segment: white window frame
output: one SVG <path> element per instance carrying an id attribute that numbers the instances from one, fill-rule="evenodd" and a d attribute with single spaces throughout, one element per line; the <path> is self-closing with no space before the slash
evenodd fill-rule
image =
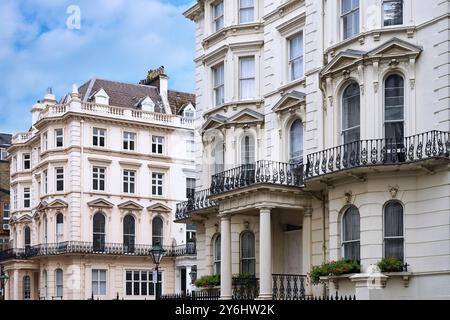
<path id="1" fill-rule="evenodd" d="M 164 191 L 165 173 L 159 172 L 152 172 L 151 182 L 151 192 L 152 196 L 164 197 Z"/>
<path id="2" fill-rule="evenodd" d="M 105 167 L 93 166 L 92 171 L 92 190 L 95 191 L 106 191 L 106 169 Z M 102 182 L 103 182 L 103 188 L 100 187 Z M 97 184 L 97 189 L 95 186 L 95 181 Z"/>
<path id="3" fill-rule="evenodd" d="M 225 100 L 225 62 L 223 61 L 210 68 L 212 69 L 212 73 L 213 97 L 214 106 L 219 106 L 224 104 Z M 216 72 L 217 74 L 219 68 L 223 69 L 222 75 L 223 73 L 223 75 L 221 83 L 216 83 Z M 221 101 L 218 100 L 219 98 L 218 92 L 219 93 L 220 91 L 222 94 Z"/>
<path id="4" fill-rule="evenodd" d="M 242 100 L 250 100 L 255 99 L 256 95 L 256 61 L 255 56 L 241 56 L 243 57 L 239 57 L 239 62 L 238 60 L 239 66 L 239 98 Z M 252 60 L 253 62 L 253 66 L 254 72 L 253 77 L 249 77 L 245 78 L 242 75 L 242 62 L 245 60 Z M 244 97 L 242 87 L 243 87 L 243 83 L 248 81 L 252 81 L 253 79 L 253 93 L 248 97 Z"/>
<path id="5" fill-rule="evenodd" d="M 256 10 L 256 5 L 255 0 L 253 0 L 253 5 L 248 7 L 242 7 L 241 4 L 241 0 L 238 0 L 239 12 L 239 24 L 251 23 L 255 21 L 256 19 L 256 14 L 255 16 Z M 246 11 L 247 10 L 252 10 L 253 18 L 252 20 L 248 21 L 244 21 L 244 22 L 241 20 L 242 16 L 242 11 Z"/>
<path id="6" fill-rule="evenodd" d="M 62 299 L 64 295 L 64 271 L 60 268 L 57 269 L 56 268 L 54 272 L 55 276 L 55 296 Z M 62 282 L 60 283 L 58 283 L 58 278 L 57 276 L 59 270 L 61 273 L 61 278 Z M 61 295 L 58 294 L 58 289 L 61 289 Z"/>
<path id="7" fill-rule="evenodd" d="M 92 145 L 95 147 L 103 148 L 106 147 L 106 140 L 107 130 L 103 128 L 93 127 L 92 136 Z M 94 143 L 94 138 L 97 138 L 97 144 Z M 103 145 L 101 145 L 101 142 L 103 138 Z"/>
<path id="8" fill-rule="evenodd" d="M 10 220 L 10 216 L 11 208 L 10 203 L 3 203 L 3 221 L 8 221 Z"/>
<path id="9" fill-rule="evenodd" d="M 55 144 L 55 148 L 63 148 L 64 146 L 64 129 L 62 128 L 56 128 L 58 129 L 54 129 L 55 140 L 54 142 Z M 61 139 L 61 146 L 58 146 L 58 140 Z"/>
<path id="10" fill-rule="evenodd" d="M 136 182 L 137 172 L 136 170 L 124 169 L 123 171 L 122 178 L 123 176 L 122 192 L 128 194 L 136 194 Z M 129 191 L 131 190 L 131 186 L 133 186 L 133 192 Z M 127 191 L 125 191 L 125 184 L 127 187 Z"/>
<path id="11" fill-rule="evenodd" d="M 42 147 L 43 151 L 47 151 L 48 149 L 48 132 L 44 132 L 42 135 Z"/>
<path id="12" fill-rule="evenodd" d="M 124 289 L 126 297 L 151 297 L 156 295 L 156 287 L 153 281 L 153 270 L 149 270 L 139 269 L 140 270 L 132 269 L 124 269 Z M 142 294 L 142 276 L 143 272 L 146 276 L 146 280 L 147 286 L 147 294 Z M 160 270 L 159 273 L 161 280 L 157 282 L 161 284 L 161 294 L 164 294 L 164 272 Z M 131 294 L 127 293 L 127 283 L 131 283 Z M 138 283 L 139 290 L 139 294 L 134 294 L 135 290 L 135 284 Z M 131 272 L 132 280 L 127 280 L 127 272 Z M 135 280 L 134 275 L 135 277 L 135 272 L 139 272 L 139 280 Z M 153 295 L 150 294 L 150 285 L 153 286 Z"/>
<path id="13" fill-rule="evenodd" d="M 405 1 L 403 0 L 383 0 L 382 3 L 381 7 L 382 13 L 382 24 L 383 28 L 389 28 L 394 27 L 403 26 L 405 22 Z M 385 24 L 386 20 L 386 12 L 384 7 L 385 3 L 390 2 L 394 2 L 397 1 L 401 1 L 402 3 L 402 23 L 398 24 L 388 25 Z"/>
<path id="14" fill-rule="evenodd" d="M 224 17 L 225 9 L 225 1 L 221 0 L 222 1 L 217 1 L 211 4 L 212 12 L 212 25 L 213 31 L 214 33 L 219 31 L 223 29 L 224 28 L 225 16 Z M 222 5 L 222 11 L 221 15 L 216 16 L 216 8 L 220 5 Z"/>
<path id="15" fill-rule="evenodd" d="M 136 151 L 137 149 L 137 143 L 136 145 L 137 139 L 137 134 L 134 132 L 132 132 L 124 131 L 122 137 L 123 137 L 123 141 L 122 146 L 123 150 L 128 151 Z M 133 142 L 133 147 L 131 150 L 131 142 Z"/>
<path id="16" fill-rule="evenodd" d="M 8 155 L 8 152 L 6 150 L 8 149 L 4 148 L 0 148 L 0 160 L 4 161 L 4 159 L 5 161 Z"/>
<path id="17" fill-rule="evenodd" d="M 46 169 L 44 170 L 43 171 L 43 191 L 44 195 L 48 194 L 48 170 Z"/>
<path id="18" fill-rule="evenodd" d="M 23 162 L 22 160 L 23 170 L 30 170 L 31 168 L 31 154 L 29 153 L 24 153 L 22 156 Z M 26 168 L 26 163 L 28 163 L 28 168 Z"/>
<path id="19" fill-rule="evenodd" d="M 26 208 L 31 208 L 31 188 L 29 187 L 24 187 L 23 190 L 23 207 Z"/>
<path id="20" fill-rule="evenodd" d="M 58 167 L 56 168 L 55 169 L 55 191 L 58 192 L 64 192 L 65 187 L 64 178 L 65 174 L 64 171 L 65 171 L 63 167 Z M 61 181 L 62 183 L 62 190 L 58 190 L 58 182 Z M 57 171 L 63 171 L 61 172 L 57 173 L 59 172 Z"/>
<path id="21" fill-rule="evenodd" d="M 107 296 L 108 290 L 108 270 L 104 269 L 92 269 L 91 276 L 91 291 L 94 296 Z M 105 293 L 101 292 L 102 287 L 101 284 L 104 283 L 104 292 Z M 97 280 L 94 280 L 94 276 L 95 272 L 97 275 Z M 94 292 L 94 287 L 96 287 L 97 293 L 96 295 Z M 104 280 L 102 280 L 101 275 L 104 274 Z"/>
<path id="22" fill-rule="evenodd" d="M 163 136 L 152 135 L 152 147 L 151 145 L 152 150 L 152 154 L 160 155 L 164 155 L 165 151 L 165 137 Z M 159 149 L 161 149 L 161 152 L 159 152 Z"/>
<path id="23" fill-rule="evenodd" d="M 344 13 L 343 10 L 343 1 L 345 0 L 341 0 L 340 3 L 341 26 L 342 32 L 342 37 L 343 41 L 349 39 L 350 39 L 360 34 L 361 30 L 361 2 L 362 1 L 358 0 L 358 7 L 349 11 Z M 352 35 L 346 37 L 345 35 L 344 22 L 344 18 L 353 14 L 357 14 L 355 13 L 358 12 L 358 30 L 353 30 L 353 31 Z"/>
<path id="24" fill-rule="evenodd" d="M 302 31 L 292 35 L 287 38 L 288 46 L 288 56 L 289 82 L 301 79 L 305 76 L 305 61 L 304 56 L 305 40 L 303 31 Z M 302 47 L 302 52 L 297 56 L 293 57 L 291 56 L 291 52 L 292 40 L 297 37 L 301 37 Z M 298 59 L 299 61 L 302 69 L 300 75 L 296 78 L 294 77 L 293 70 L 294 64 Z"/>
<path id="25" fill-rule="evenodd" d="M 188 157 L 190 158 L 194 158 L 195 156 L 195 136 L 194 132 L 189 132 L 188 137 L 186 140 L 186 152 Z"/>

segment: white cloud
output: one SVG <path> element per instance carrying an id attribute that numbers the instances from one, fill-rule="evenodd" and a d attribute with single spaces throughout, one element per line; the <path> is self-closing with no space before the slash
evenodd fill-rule
<path id="1" fill-rule="evenodd" d="M 181 15 L 187 6 L 174 5 L 158 0 L 104 0 L 92 1 L 88 0 L 72 1 L 40 0 L 1 0 L 0 5 L 0 82 L 0 132 L 13 132 L 24 131 L 29 128 L 31 119 L 29 111 L 33 103 L 42 97 L 47 87 L 52 86 L 59 97 L 69 91 L 72 83 L 81 83 L 92 77 L 99 77 L 136 83 L 145 76 L 149 68 L 165 65 L 170 78 L 170 85 L 173 89 L 194 91 L 194 24 Z M 66 27 L 66 8 L 73 3 L 81 8 L 81 30 L 71 30 Z"/>

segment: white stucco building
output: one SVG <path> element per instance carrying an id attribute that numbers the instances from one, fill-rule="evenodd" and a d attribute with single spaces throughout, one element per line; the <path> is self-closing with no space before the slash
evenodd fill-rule
<path id="1" fill-rule="evenodd" d="M 199 133 L 197 144 L 202 146 L 196 153 L 197 191 L 192 201 L 180 203 L 177 207 L 177 221 L 197 223 L 198 276 L 221 273 L 221 298 L 230 299 L 233 295 L 232 276 L 241 273 L 254 274 L 259 280 L 259 298 L 290 298 L 322 293 L 322 285 L 312 286 L 307 276 L 312 267 L 328 261 L 344 259 L 360 260 L 361 274 L 324 279 L 330 293 L 355 296 L 359 299 L 450 299 L 450 185 L 449 164 L 450 142 L 449 44 L 450 6 L 449 1 L 393 0 L 323 0 L 233 0 L 217 1 L 201 0 L 184 13 L 196 23 L 196 128 Z M 383 258 L 394 256 L 409 266 L 402 272 L 383 275 L 377 290 L 370 286 L 369 268 Z"/>
<path id="2" fill-rule="evenodd" d="M 139 84 L 133 84 L 97 79 L 90 80 L 57 102 L 51 91 L 32 108 L 32 122 L 30 132 L 15 134 L 9 153 L 11 165 L 11 249 L 1 253 L 0 259 L 7 276 L 5 298 L 17 300 L 26 299 L 107 299 L 153 299 L 158 289 L 164 294 L 191 290 L 190 272 L 195 263 L 195 230 L 173 222 L 175 205 L 191 192 L 194 177 L 193 138 L 193 118 L 195 114 L 195 98 L 192 94 L 168 90 L 168 78 L 164 73 L 164 68 L 149 71 L 148 77 Z M 148 252 L 155 244 L 161 244 L 167 251 L 160 265 L 159 285 L 154 284 L 152 271 L 155 267 Z"/>

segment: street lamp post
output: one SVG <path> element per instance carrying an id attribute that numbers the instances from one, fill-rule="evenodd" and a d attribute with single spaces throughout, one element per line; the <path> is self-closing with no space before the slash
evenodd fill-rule
<path id="1" fill-rule="evenodd" d="M 156 300 L 160 299 L 160 295 L 158 289 L 158 275 L 159 265 L 166 251 L 160 244 L 157 244 L 151 247 L 153 248 L 150 250 L 150 254 L 154 264 L 155 264 L 156 278 L 154 274 L 153 278 L 153 282 L 155 283 L 156 296 Z"/>

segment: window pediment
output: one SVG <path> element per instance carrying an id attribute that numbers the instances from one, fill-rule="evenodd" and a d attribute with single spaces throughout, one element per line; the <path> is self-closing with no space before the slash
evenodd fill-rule
<path id="1" fill-rule="evenodd" d="M 306 102 L 306 96 L 304 93 L 297 91 L 292 91 L 288 93 L 282 96 L 282 97 L 275 105 L 272 109 L 275 113 L 278 113 L 291 108 L 298 106 L 298 105 L 303 103 L 304 105 Z"/>
<path id="2" fill-rule="evenodd" d="M 95 200 L 94 200 L 87 203 L 89 207 L 102 208 L 113 208 L 114 206 L 114 204 L 110 203 L 110 202 L 100 198 Z"/>
<path id="3" fill-rule="evenodd" d="M 41 201 L 37 207 L 36 206 L 36 211 L 43 211 L 47 208 L 48 204 L 46 201 Z"/>
<path id="4" fill-rule="evenodd" d="M 227 118 L 223 116 L 219 115 L 210 116 L 203 126 L 202 129 L 204 131 L 209 130 L 207 129 L 217 128 L 221 126 L 227 122 Z"/>
<path id="5" fill-rule="evenodd" d="M 123 203 L 118 205 L 118 208 L 122 210 L 135 210 L 139 211 L 143 209 L 144 207 L 133 201 L 127 201 Z"/>
<path id="6" fill-rule="evenodd" d="M 239 112 L 233 116 L 229 118 L 226 122 L 229 123 L 239 123 L 258 122 L 263 122 L 264 120 L 264 115 L 261 114 L 257 112 L 247 108 Z"/>
<path id="7" fill-rule="evenodd" d="M 162 212 L 170 212 L 172 211 L 171 208 L 165 205 L 160 203 L 157 203 L 147 207 L 148 212 L 149 211 Z"/>
<path id="8" fill-rule="evenodd" d="M 333 73 L 351 66 L 362 59 L 366 53 L 362 51 L 350 50 L 345 50 L 347 51 L 341 52 L 328 63 L 322 71 L 322 75 L 327 75 L 325 74 Z"/>
<path id="9" fill-rule="evenodd" d="M 48 209 L 63 209 L 68 207 L 68 205 L 65 201 L 58 199 L 56 199 L 47 206 Z"/>
<path id="10" fill-rule="evenodd" d="M 375 56 L 383 58 L 387 58 L 398 57 L 406 55 L 414 55 L 416 56 L 420 54 L 423 49 L 420 47 L 402 40 L 397 38 L 393 38 L 380 46 L 376 48 L 368 53 L 368 57 L 375 57 Z"/>

